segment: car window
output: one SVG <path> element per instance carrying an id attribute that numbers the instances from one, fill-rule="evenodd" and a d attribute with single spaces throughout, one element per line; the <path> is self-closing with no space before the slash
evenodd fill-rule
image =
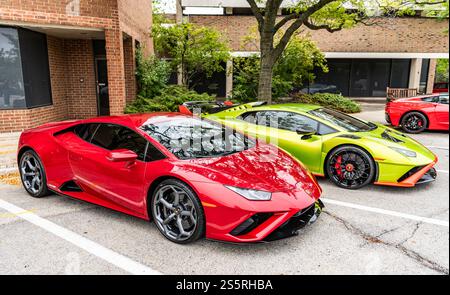
<path id="1" fill-rule="evenodd" d="M 93 123 L 95 124 L 82 124 L 75 126 L 74 131 L 74 133 L 84 140 L 90 142 L 92 138 L 92 137 L 96 130 L 99 124 Z"/>
<path id="2" fill-rule="evenodd" d="M 148 142 L 145 138 L 128 128 L 122 126 L 111 124 L 101 124 L 98 128 L 90 143 L 109 150 L 126 149 L 135 152 L 138 156 L 138 160 L 147 162 L 161 159 L 166 157 L 162 153 Z M 147 146 L 148 145 L 149 152 L 146 154 Z"/>
<path id="3" fill-rule="evenodd" d="M 439 96 L 429 96 L 431 97 L 426 97 L 422 98 L 422 101 L 427 102 L 439 102 Z"/>
<path id="4" fill-rule="evenodd" d="M 449 104 L 449 95 L 447 94 L 443 95 L 440 95 L 439 98 L 439 103 L 444 104 Z"/>
<path id="5" fill-rule="evenodd" d="M 321 108 L 313 110 L 307 112 L 312 115 L 328 122 L 331 124 L 338 126 L 345 129 L 346 131 L 353 132 L 364 132 L 374 130 L 378 127 L 372 123 L 363 121 L 356 118 L 340 112 L 333 110 L 325 108 Z"/>
<path id="6" fill-rule="evenodd" d="M 275 111 L 262 111 L 258 112 L 249 112 L 242 115 L 241 118 L 245 121 L 251 123 L 269 127 L 273 127 L 281 129 L 295 132 L 302 128 L 311 128 L 315 130 L 320 135 L 324 135 L 337 132 L 337 130 L 306 116 L 291 112 Z"/>
<path id="7" fill-rule="evenodd" d="M 161 120 L 161 117 L 156 117 L 148 120 L 139 128 L 160 143 L 179 159 L 184 159 L 206 158 L 219 157 L 241 152 L 255 146 L 256 142 L 235 130 L 208 120 L 190 117 L 179 117 L 166 119 Z"/>

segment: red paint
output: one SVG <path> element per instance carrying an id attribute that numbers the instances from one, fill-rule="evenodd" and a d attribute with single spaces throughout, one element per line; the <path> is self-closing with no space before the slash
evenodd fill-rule
<path id="1" fill-rule="evenodd" d="M 57 193 L 64 194 L 59 188 L 67 181 L 73 180 L 82 188 L 84 192 L 63 192 L 66 195 L 148 220 L 147 205 L 147 196 L 152 183 L 160 177 L 174 177 L 185 182 L 196 192 L 202 203 L 206 218 L 206 238 L 235 242 L 255 242 L 263 239 L 297 212 L 309 206 L 320 197 L 321 189 L 312 175 L 307 172 L 299 163 L 277 147 L 260 142 L 254 148 L 227 156 L 215 158 L 184 160 L 180 160 L 152 138 L 138 129 L 150 117 L 155 120 L 170 120 L 176 116 L 185 116 L 178 113 L 155 113 L 153 114 L 95 118 L 86 120 L 47 124 L 40 127 L 23 132 L 19 142 L 19 152 L 22 148 L 29 147 L 35 150 L 42 160 L 47 176 L 49 188 Z M 136 160 L 135 154 L 126 150 L 109 151 L 86 142 L 70 131 L 54 135 L 59 131 L 65 130 L 77 124 L 94 122 L 118 124 L 132 129 L 143 136 L 166 155 L 166 159 L 146 163 Z M 235 227 L 257 212 L 271 212 L 276 213 L 262 225 L 245 235 L 236 237 L 229 234 Z M 250 201 L 223 186 L 227 185 L 273 192 L 271 201 Z"/>
<path id="2" fill-rule="evenodd" d="M 430 102 L 426 102 L 422 100 L 425 96 L 420 97 L 416 97 L 400 99 L 393 101 L 387 103 L 385 109 L 386 114 L 388 115 L 393 126 L 399 126 L 401 122 L 402 117 L 407 113 L 413 111 L 417 111 L 423 113 L 428 119 L 429 124 L 428 129 L 431 130 L 448 130 L 449 126 L 449 105 L 440 103 Z M 431 95 L 428 97 L 437 96 L 435 95 Z"/>

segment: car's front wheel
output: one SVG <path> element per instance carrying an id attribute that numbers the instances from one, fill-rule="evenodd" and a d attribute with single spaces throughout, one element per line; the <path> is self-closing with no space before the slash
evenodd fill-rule
<path id="1" fill-rule="evenodd" d="M 358 189 L 368 184 L 373 180 L 375 173 L 375 164 L 368 152 L 358 147 L 352 146 L 342 146 L 332 151 L 328 157 L 326 163 L 326 171 L 328 176 L 333 183 L 340 187 L 348 189 Z"/>
<path id="2" fill-rule="evenodd" d="M 175 243 L 186 244 L 195 241 L 204 235 L 205 229 L 205 218 L 201 202 L 193 190 L 187 184 L 175 179 L 167 179 L 160 183 L 155 190 L 152 196 L 151 205 L 152 216 L 158 229 L 166 238 Z"/>
<path id="3" fill-rule="evenodd" d="M 49 194 L 49 191 L 47 187 L 47 183 L 46 174 L 42 163 L 38 155 L 32 150 L 27 150 L 21 155 L 19 162 L 19 169 L 22 183 L 25 189 L 32 197 L 39 198 L 43 197 Z"/>
<path id="4" fill-rule="evenodd" d="M 428 121 L 427 117 L 423 114 L 419 112 L 410 112 L 410 113 L 405 114 L 401 121 L 401 125 L 403 130 L 408 133 L 416 134 L 424 131 L 427 127 Z"/>

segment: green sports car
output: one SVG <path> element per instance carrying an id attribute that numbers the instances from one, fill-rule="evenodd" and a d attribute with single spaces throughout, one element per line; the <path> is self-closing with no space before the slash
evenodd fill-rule
<path id="1" fill-rule="evenodd" d="M 255 137 L 277 145 L 302 162 L 315 176 L 325 176 L 338 186 L 350 189 L 358 189 L 370 183 L 393 186 L 412 187 L 419 183 L 426 183 L 436 180 L 436 171 L 433 167 L 437 161 L 437 157 L 428 149 L 413 139 L 395 130 L 382 125 L 364 121 L 340 112 L 314 105 L 302 104 L 287 104 L 265 105 L 261 103 L 250 103 L 236 106 L 228 106 L 224 105 L 209 109 L 209 114 L 203 114 L 205 118 L 215 120 Z M 185 110 L 191 109 L 193 105 L 184 105 Z"/>

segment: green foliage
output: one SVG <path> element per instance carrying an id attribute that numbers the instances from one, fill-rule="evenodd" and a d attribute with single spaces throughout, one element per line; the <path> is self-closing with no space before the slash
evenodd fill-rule
<path id="1" fill-rule="evenodd" d="M 144 57 L 141 50 L 136 50 L 136 56 L 137 62 L 136 77 L 140 96 L 150 98 L 160 95 L 162 90 L 166 87 L 171 73 L 171 67 L 169 63 L 165 61 L 159 59 L 154 56 L 147 58 Z"/>
<path id="2" fill-rule="evenodd" d="M 437 62 L 436 70 L 436 74 L 435 81 L 438 82 L 448 82 L 449 80 L 449 59 L 438 59 Z"/>
<path id="3" fill-rule="evenodd" d="M 298 93 L 293 98 L 293 102 L 319 105 L 343 112 L 348 113 L 356 113 L 361 111 L 360 105 L 356 102 L 339 94 L 324 93 L 310 94 L 306 94 Z"/>
<path id="4" fill-rule="evenodd" d="M 216 98 L 207 94 L 198 94 L 197 92 L 189 90 L 184 87 L 176 85 L 172 85 L 166 87 L 159 96 L 153 98 L 149 98 L 142 96 L 138 96 L 135 101 L 127 106 L 124 113 L 144 113 L 151 112 L 164 111 L 173 112 L 178 111 L 178 107 L 185 102 L 190 101 L 212 101 Z"/>
<path id="5" fill-rule="evenodd" d="M 312 71 L 317 68 L 327 73 L 328 70 L 325 57 L 313 42 L 308 37 L 298 36 L 291 40 L 274 68 L 272 83 L 272 93 L 274 98 L 286 96 L 295 88 L 300 88 L 307 82 L 312 82 L 315 77 Z M 256 100 L 257 95 L 260 67 L 260 59 L 257 55 L 249 57 L 235 58 L 233 60 L 234 65 L 233 76 L 233 98 L 240 102 L 247 102 Z"/>
<path id="6" fill-rule="evenodd" d="M 220 33 L 212 28 L 199 26 L 189 23 L 175 24 L 168 26 L 157 24 L 153 25 L 152 34 L 154 41 L 155 49 L 159 56 L 166 56 L 171 58 L 171 65 L 174 70 L 182 68 L 183 83 L 186 87 L 190 87 L 194 76 L 201 73 L 209 77 L 215 72 L 219 72 L 224 70 L 224 64 L 230 57 L 229 50 L 226 44 L 221 38 Z"/>

